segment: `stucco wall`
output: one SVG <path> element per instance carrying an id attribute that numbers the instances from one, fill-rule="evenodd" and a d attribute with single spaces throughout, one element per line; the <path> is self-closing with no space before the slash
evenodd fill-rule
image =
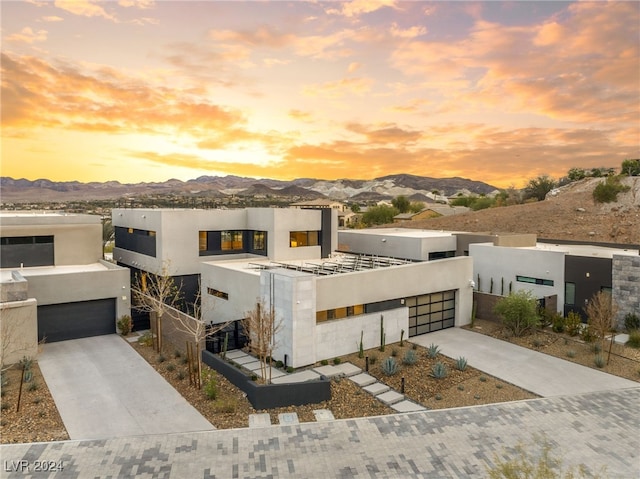
<path id="1" fill-rule="evenodd" d="M 479 292 L 490 293 L 491 278 L 493 278 L 493 294 L 509 294 L 509 286 L 510 282 L 513 291 L 528 290 L 537 298 L 554 295 L 558 295 L 558 312 L 562 313 L 564 302 L 564 253 L 559 251 L 539 250 L 528 248 L 497 247 L 492 244 L 483 243 L 469 245 L 470 255 L 473 259 L 473 279 Z M 517 275 L 554 281 L 554 286 L 547 286 L 521 282 L 516 279 Z M 504 293 L 502 289 L 502 279 L 504 279 Z M 478 274 L 480 278 L 480 284 L 478 284 Z"/>
<path id="2" fill-rule="evenodd" d="M 37 311 L 37 302 L 33 297 L 22 301 L 6 302 L 0 303 L 0 331 L 1 341 L 0 348 L 3 348 L 1 355 L 3 366 L 13 364 L 20 361 L 24 356 L 34 358 L 38 352 Z"/>
<path id="3" fill-rule="evenodd" d="M 29 283 L 29 296 L 37 298 L 39 305 L 57 304 L 98 299 L 116 298 L 116 319 L 124 315 L 130 315 L 131 302 L 130 297 L 130 278 L 128 269 L 119 267 L 107 262 L 101 261 L 100 264 L 105 268 L 95 271 L 57 271 L 53 268 L 49 274 L 32 274 L 26 269 L 22 273 Z"/>
<path id="4" fill-rule="evenodd" d="M 203 316 L 207 322 L 217 323 L 244 318 L 247 312 L 254 309 L 260 295 L 260 275 L 254 271 L 241 269 L 237 270 L 210 262 L 202 265 L 201 283 Z M 228 294 L 228 299 L 218 298 L 207 293 L 209 287 Z"/>

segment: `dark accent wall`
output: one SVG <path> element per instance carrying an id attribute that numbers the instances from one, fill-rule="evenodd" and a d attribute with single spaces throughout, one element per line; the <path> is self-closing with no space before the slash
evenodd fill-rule
<path id="1" fill-rule="evenodd" d="M 54 253 L 54 236 L 25 236 L 23 237 L 4 237 L 0 238 L 0 268 L 7 268 L 32 267 L 39 266 L 51 266 L 55 264 Z"/>
<path id="2" fill-rule="evenodd" d="M 321 211 L 321 235 L 320 239 L 321 253 L 321 258 L 328 258 L 332 252 L 332 208 L 322 208 Z"/>
<path id="3" fill-rule="evenodd" d="M 128 228 L 115 226 L 115 245 L 116 247 L 153 257 L 156 257 L 156 235 L 149 235 L 149 231 L 134 229 L 132 234 L 128 232 Z"/>
<path id="4" fill-rule="evenodd" d="M 403 299 L 399 298 L 398 299 L 394 299 L 378 302 L 365 304 L 365 314 L 372 313 L 380 312 L 388 310 L 397 309 L 405 306 L 403 303 Z"/>
<path id="5" fill-rule="evenodd" d="M 570 311 L 574 311 L 578 313 L 586 320 L 586 315 L 584 309 L 587 301 L 603 288 L 612 288 L 612 260 L 607 258 L 602 258 L 566 255 L 565 258 L 565 282 L 575 283 L 575 306 L 565 304 L 564 311 L 565 315 Z"/>
<path id="6" fill-rule="evenodd" d="M 259 385 L 240 369 L 206 350 L 201 353 L 203 362 L 223 375 L 233 384 L 247 394 L 247 398 L 254 408 L 258 410 L 289 406 L 295 406 L 319 403 L 331 399 L 331 385 L 329 379 L 321 379 L 299 383 Z"/>

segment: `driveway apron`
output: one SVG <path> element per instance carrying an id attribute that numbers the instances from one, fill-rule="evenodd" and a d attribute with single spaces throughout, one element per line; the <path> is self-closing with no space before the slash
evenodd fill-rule
<path id="1" fill-rule="evenodd" d="M 125 436 L 213 430 L 213 426 L 168 383 L 122 338 L 116 335 L 100 336 L 45 344 L 38 361 L 41 370 L 71 439 L 100 439 Z"/>

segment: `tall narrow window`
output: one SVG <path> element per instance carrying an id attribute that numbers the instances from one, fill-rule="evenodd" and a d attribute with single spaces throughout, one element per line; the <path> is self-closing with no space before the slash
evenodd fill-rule
<path id="1" fill-rule="evenodd" d="M 205 231 L 199 231 L 199 251 L 206 251 L 207 249 L 207 232 Z"/>
<path id="2" fill-rule="evenodd" d="M 575 283 L 570 282 L 566 282 L 565 285 L 565 304 L 572 305 L 576 304 L 575 303 L 575 293 L 576 287 Z"/>
<path id="3" fill-rule="evenodd" d="M 255 231 L 253 234 L 253 250 L 261 251 L 265 250 L 266 246 L 265 245 L 265 232 L 263 231 Z"/>

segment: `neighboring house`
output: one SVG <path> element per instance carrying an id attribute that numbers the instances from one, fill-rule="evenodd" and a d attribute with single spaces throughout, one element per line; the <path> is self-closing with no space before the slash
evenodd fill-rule
<path id="1" fill-rule="evenodd" d="M 294 208 L 309 209 L 321 209 L 326 208 L 333 209 L 341 213 L 347 211 L 348 207 L 344 203 L 337 201 L 326 199 L 313 199 L 315 200 L 310 200 L 298 202 L 290 204 L 290 207 Z"/>
<path id="2" fill-rule="evenodd" d="M 338 224 L 339 228 L 357 227 L 361 223 L 363 214 L 359 212 L 358 213 L 348 210 L 338 214 Z"/>
<path id="3" fill-rule="evenodd" d="M 128 270 L 103 260 L 102 243 L 102 224 L 100 216 L 46 212 L 2 211 L 0 215 L 0 250 L 3 321 L 8 318 L 7 314 L 20 311 L 32 353 L 34 344 L 38 341 L 52 342 L 98 335 L 115 333 L 117 319 L 130 313 L 130 286 Z"/>
<path id="4" fill-rule="evenodd" d="M 577 312 L 586 320 L 584 307 L 594 294 L 602 290 L 611 291 L 621 308 L 619 319 L 624 313 L 640 311 L 640 303 L 632 301 L 637 297 L 632 294 L 626 295 L 627 301 L 619 301 L 625 298 L 626 283 L 631 278 L 640 273 L 639 249 L 620 245 L 594 245 L 565 242 L 534 242 L 530 245 L 517 247 L 499 246 L 493 243 L 470 244 L 469 251 L 474 263 L 474 276 L 481 292 L 491 292 L 495 294 L 507 294 L 512 290 L 530 290 L 539 298 L 557 296 L 557 312 L 566 316 L 570 311 Z"/>

